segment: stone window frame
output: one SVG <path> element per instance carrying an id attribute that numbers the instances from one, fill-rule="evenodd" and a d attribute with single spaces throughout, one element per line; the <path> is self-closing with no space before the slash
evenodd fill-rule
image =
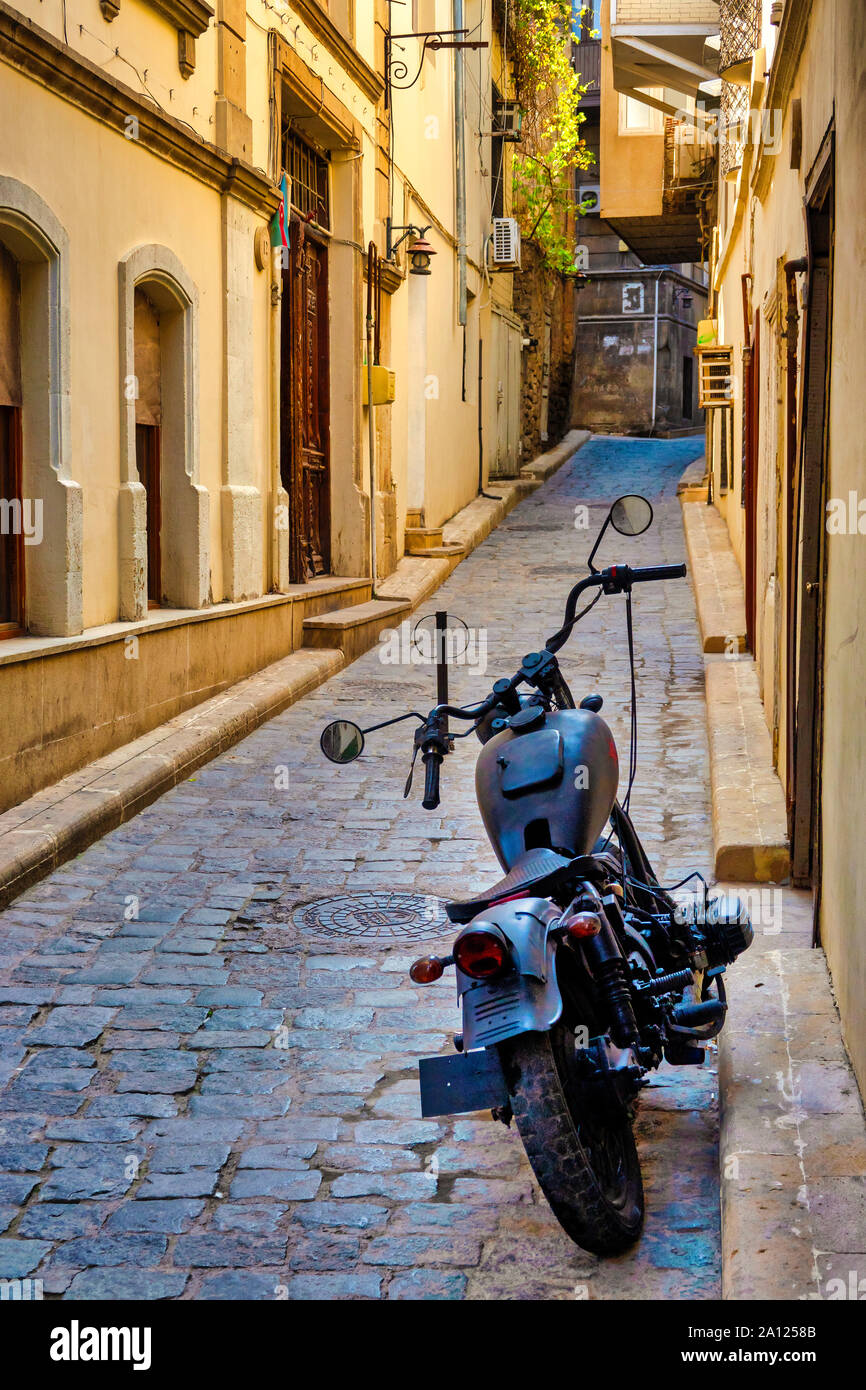
<path id="1" fill-rule="evenodd" d="M 83 631 L 83 490 L 69 473 L 71 344 L 68 234 L 54 213 L 34 189 L 14 178 L 0 175 L 0 238 L 19 264 L 21 280 L 21 343 L 24 494 L 42 503 L 42 537 L 38 544 L 25 546 L 25 626 L 35 636 L 75 636 Z"/>
<path id="2" fill-rule="evenodd" d="M 198 336 L 199 300 L 197 287 L 175 253 L 163 245 L 139 245 L 119 262 L 120 397 L 119 618 L 123 621 L 136 621 L 148 616 L 146 493 L 138 474 L 135 443 L 134 292 L 141 288 L 160 310 L 163 348 L 162 496 L 163 500 L 162 579 L 166 607 L 196 610 L 210 605 L 209 492 L 199 481 L 199 359 Z"/>

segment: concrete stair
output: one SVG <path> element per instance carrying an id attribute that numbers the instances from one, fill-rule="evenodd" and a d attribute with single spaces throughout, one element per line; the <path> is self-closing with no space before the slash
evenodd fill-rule
<path id="1" fill-rule="evenodd" d="M 444 557 L 463 554 L 465 549 L 462 543 L 454 541 L 450 542 L 444 541 L 442 528 L 429 528 L 421 526 L 407 526 L 405 530 L 405 553 L 410 556 L 431 557 Z"/>
<path id="2" fill-rule="evenodd" d="M 305 618 L 303 624 L 303 646 L 309 649 L 337 649 L 343 652 L 346 662 L 350 662 L 374 645 L 382 631 L 397 626 L 413 607 L 408 599 L 382 600 L 368 600 L 360 603 Z"/>

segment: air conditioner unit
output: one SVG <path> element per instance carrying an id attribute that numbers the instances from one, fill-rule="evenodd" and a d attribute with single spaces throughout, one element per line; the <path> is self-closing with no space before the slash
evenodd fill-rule
<path id="1" fill-rule="evenodd" d="M 521 269 L 521 242 L 518 222 L 513 218 L 494 218 L 492 231 L 493 269 L 499 271 Z"/>
<path id="2" fill-rule="evenodd" d="M 598 215 L 600 206 L 600 184 L 587 184 L 579 186 L 577 193 L 578 213 L 583 216 L 591 216 Z"/>
<path id="3" fill-rule="evenodd" d="M 495 102 L 494 115 L 494 133 L 506 142 L 520 142 L 523 112 L 516 100 L 508 99 L 499 99 Z"/>

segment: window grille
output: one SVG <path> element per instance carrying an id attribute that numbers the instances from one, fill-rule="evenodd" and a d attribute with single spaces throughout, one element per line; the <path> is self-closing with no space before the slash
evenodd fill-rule
<path id="1" fill-rule="evenodd" d="M 290 180 L 290 195 L 292 207 L 305 218 L 311 217 L 323 228 L 330 229 L 328 160 L 293 131 L 289 130 L 284 133 L 283 148 L 283 166 Z"/>
<path id="2" fill-rule="evenodd" d="M 731 405 L 733 398 L 733 348 L 729 346 L 714 346 L 697 349 L 699 364 L 699 408 L 709 409 Z"/>

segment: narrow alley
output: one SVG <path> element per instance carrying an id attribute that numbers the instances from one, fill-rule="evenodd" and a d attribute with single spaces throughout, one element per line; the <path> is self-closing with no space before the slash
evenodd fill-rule
<path id="1" fill-rule="evenodd" d="M 419 1119 L 416 1058 L 448 1050 L 459 1021 L 450 976 L 427 989 L 411 986 L 406 969 L 416 954 L 451 943 L 438 900 L 468 895 L 499 877 L 473 798 L 474 739 L 459 747 L 443 768 L 441 807 L 432 815 L 420 807 L 420 778 L 402 800 L 411 751 L 410 723 L 369 736 L 362 759 L 340 770 L 323 759 L 318 736 L 328 719 L 343 715 L 365 726 L 435 702 L 435 677 L 405 634 L 376 648 L 22 896 L 2 914 L 0 1157 L 0 1278 L 41 1277 L 46 1298 L 719 1299 L 719 1204 L 715 1053 L 702 1069 L 663 1068 L 642 1096 L 638 1133 L 649 1207 L 645 1234 L 633 1252 L 605 1262 L 584 1253 L 563 1235 L 535 1185 L 517 1135 L 483 1113 L 443 1122 Z M 608 534 L 599 563 L 679 562 L 685 552 L 676 483 L 704 442 L 595 438 L 489 536 L 410 623 L 442 607 L 468 627 L 474 664 L 453 667 L 452 696 L 478 699 L 554 629 L 610 500 L 622 492 L 643 491 L 656 508 L 653 527 L 636 540 Z M 631 813 L 663 883 L 712 869 L 703 666 L 690 582 L 645 586 L 634 599 L 640 756 Z M 626 769 L 628 754 L 628 662 L 622 599 L 602 600 L 562 654 L 576 696 L 600 691 Z"/>

